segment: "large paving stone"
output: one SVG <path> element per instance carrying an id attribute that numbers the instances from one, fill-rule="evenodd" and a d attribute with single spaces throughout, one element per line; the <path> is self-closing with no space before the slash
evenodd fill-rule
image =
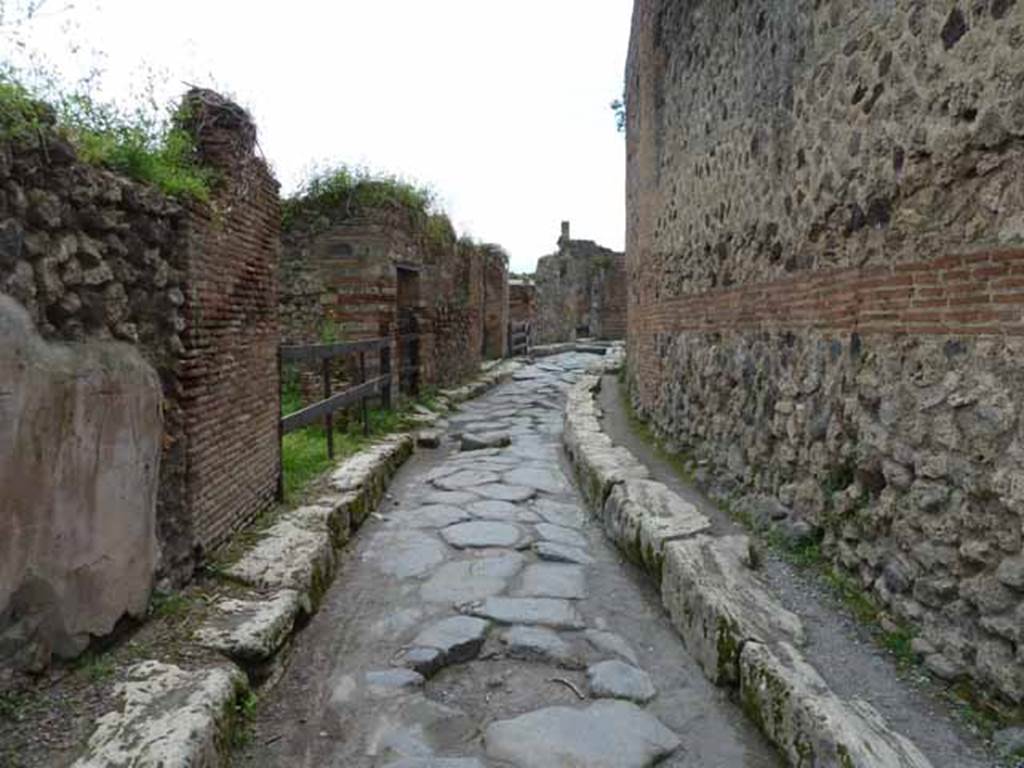
<path id="1" fill-rule="evenodd" d="M 431 504 L 410 510 L 407 514 L 402 514 L 402 523 L 415 528 L 442 528 L 471 519 L 471 515 L 461 508 L 446 504 Z"/>
<path id="2" fill-rule="evenodd" d="M 580 629 L 585 626 L 582 618 L 571 601 L 561 599 L 541 598 L 490 597 L 469 606 L 468 610 L 470 614 L 506 624 L 542 625 L 566 629 Z"/>
<path id="3" fill-rule="evenodd" d="M 471 521 L 450 526 L 441 530 L 442 537 L 455 548 L 517 547 L 525 538 L 524 532 L 516 526 L 508 523 L 489 521 Z"/>
<path id="4" fill-rule="evenodd" d="M 508 657 L 530 661 L 541 661 L 574 668 L 580 667 L 581 663 L 569 644 L 554 631 L 545 627 L 515 626 L 503 633 L 501 639 Z"/>
<path id="5" fill-rule="evenodd" d="M 294 590 L 283 590 L 275 594 L 253 600 L 223 599 L 216 604 L 211 616 L 196 632 L 196 640 L 200 645 L 219 651 L 232 658 L 242 662 L 260 662 L 273 656 L 289 637 L 301 608 L 300 594 Z"/>
<path id="6" fill-rule="evenodd" d="M 442 566 L 421 586 L 420 593 L 423 599 L 432 602 L 459 604 L 476 600 L 499 594 L 507 588 L 511 580 L 522 568 L 526 559 L 516 551 L 495 556 L 448 563 Z"/>
<path id="7" fill-rule="evenodd" d="M 477 728 L 476 721 L 461 710 L 429 699 L 420 692 L 388 701 L 368 714 L 372 717 L 366 736 L 365 755 L 380 758 L 371 764 L 378 765 L 380 759 L 417 758 L 431 757 L 437 753 L 460 749 L 472 738 Z M 350 763 L 327 763 L 340 766 Z"/>
<path id="8" fill-rule="evenodd" d="M 533 508 L 546 522 L 567 527 L 577 528 L 583 525 L 586 519 L 586 514 L 581 506 L 559 502 L 546 498 L 539 498 L 533 502 Z"/>
<path id="9" fill-rule="evenodd" d="M 566 493 L 569 489 L 569 485 L 560 471 L 540 468 L 522 467 L 507 472 L 502 476 L 505 483 L 533 488 L 549 494 Z"/>
<path id="10" fill-rule="evenodd" d="M 491 448 L 498 448 L 507 446 L 511 444 L 511 440 L 509 434 L 505 432 L 468 432 L 462 435 L 459 448 L 463 451 L 474 451 Z"/>
<path id="11" fill-rule="evenodd" d="M 443 477 L 431 479 L 432 484 L 443 490 L 456 491 L 472 487 L 477 487 L 499 482 L 500 478 L 496 473 L 485 470 L 464 469 Z"/>
<path id="12" fill-rule="evenodd" d="M 519 503 L 527 501 L 535 495 L 536 491 L 532 488 L 521 486 L 510 485 L 502 483 L 489 483 L 489 484 L 474 486 L 474 491 L 483 497 Z"/>
<path id="13" fill-rule="evenodd" d="M 708 678 L 716 684 L 739 683 L 739 652 L 747 641 L 804 643 L 804 630 L 799 617 L 784 608 L 759 581 L 749 566 L 749 540 L 744 536 L 709 537 L 699 536 L 693 539 L 671 542 L 667 545 L 662 584 L 662 601 L 691 655 L 698 661 Z"/>
<path id="14" fill-rule="evenodd" d="M 419 647 L 435 648 L 443 652 L 445 664 L 461 663 L 475 658 L 484 642 L 490 623 L 484 619 L 467 616 L 455 616 L 440 621 L 426 628 L 415 639 L 413 645 Z"/>
<path id="15" fill-rule="evenodd" d="M 448 551 L 443 543 L 433 536 L 416 530 L 401 530 L 374 543 L 377 547 L 371 555 L 376 568 L 383 573 L 400 579 L 415 578 L 423 575 L 447 559 Z"/>
<path id="16" fill-rule="evenodd" d="M 478 495 L 465 491 L 446 491 L 438 490 L 427 493 L 422 499 L 422 503 L 427 504 L 441 504 L 457 506 L 461 506 L 479 499 Z"/>
<path id="17" fill-rule="evenodd" d="M 528 597 L 545 597 L 571 599 L 583 599 L 586 595 L 586 587 L 584 569 L 578 565 L 550 563 L 536 563 L 527 567 L 523 575 L 522 583 L 516 595 Z"/>
<path id="18" fill-rule="evenodd" d="M 485 742 L 488 757 L 521 768 L 646 768 L 674 752 L 681 745 L 678 737 L 652 716 L 631 703 L 618 701 L 598 701 L 585 708 L 552 707 L 534 711 L 510 720 L 494 722 L 485 731 Z"/>
<path id="19" fill-rule="evenodd" d="M 233 713 L 236 697 L 248 688 L 244 674 L 231 664 L 191 671 L 154 661 L 146 661 L 135 665 L 128 671 L 127 680 L 114 686 L 114 699 L 124 702 L 121 708 L 99 717 L 83 756 L 74 763 L 74 768 L 109 768 L 113 766 L 161 766 L 165 768 L 183 768 L 220 765 L 222 761 L 223 736 Z"/>
<path id="20" fill-rule="evenodd" d="M 645 671 L 619 660 L 608 660 L 592 665 L 586 672 L 591 693 L 594 697 L 605 698 L 627 699 L 639 703 L 645 703 L 653 699 L 656 694 L 655 686 Z"/>
<path id="21" fill-rule="evenodd" d="M 556 562 L 583 564 L 593 563 L 593 559 L 582 549 L 546 541 L 534 543 L 533 549 L 541 559 Z"/>
<path id="22" fill-rule="evenodd" d="M 543 539 L 563 545 L 584 549 L 586 548 L 587 544 L 586 538 L 581 534 L 575 530 L 558 525 L 554 525 L 549 523 L 541 523 L 535 526 L 537 531 Z"/>
<path id="23" fill-rule="evenodd" d="M 514 520 L 521 508 L 510 502 L 493 499 L 484 499 L 475 501 L 467 504 L 464 508 L 474 516 L 485 519 L 498 520 Z"/>
<path id="24" fill-rule="evenodd" d="M 594 629 L 587 629 L 584 634 L 585 638 L 596 650 L 617 655 L 636 665 L 638 661 L 637 655 L 627 641 L 618 634 Z"/>
<path id="25" fill-rule="evenodd" d="M 424 676 L 414 670 L 408 669 L 395 668 L 386 670 L 370 671 L 365 674 L 365 680 L 367 692 L 372 698 L 385 698 L 400 695 L 409 691 L 418 689 L 423 687 L 425 680 Z"/>
<path id="26" fill-rule="evenodd" d="M 743 648 L 740 664 L 740 699 L 746 711 L 792 765 L 833 766 L 840 768 L 931 768 L 931 763 L 908 739 L 893 731 L 875 709 L 862 700 L 843 701 L 832 692 L 827 684 L 793 647 L 784 642 L 770 646 L 750 641 Z"/>

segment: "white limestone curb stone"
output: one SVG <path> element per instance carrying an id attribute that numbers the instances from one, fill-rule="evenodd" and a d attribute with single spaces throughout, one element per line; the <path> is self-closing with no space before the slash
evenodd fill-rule
<path id="1" fill-rule="evenodd" d="M 890 730 L 878 711 L 862 700 L 840 701 L 818 674 L 792 646 L 782 642 L 770 647 L 751 641 L 744 646 L 741 656 L 741 699 L 745 710 L 792 765 L 836 766 L 840 767 L 930 768 L 931 764 L 909 740 Z"/>
<path id="2" fill-rule="evenodd" d="M 100 717 L 83 756 L 74 763 L 73 768 L 109 768 L 113 766 L 131 766 L 141 768 L 211 768 L 220 764 L 220 755 L 230 735 L 237 698 L 248 690 L 245 675 L 235 667 L 227 665 L 190 671 L 156 661 L 145 661 L 130 667 L 127 681 L 115 685 L 115 696 L 124 700 L 123 711 L 113 711 Z"/>
<path id="3" fill-rule="evenodd" d="M 301 611 L 301 599 L 297 590 L 285 589 L 265 598 L 261 597 L 248 600 L 224 598 L 215 605 L 214 615 L 196 631 L 195 639 L 201 646 L 218 651 L 239 662 L 246 663 L 262 662 L 272 657 L 287 641 Z"/>
<path id="4" fill-rule="evenodd" d="M 647 480 L 647 472 L 626 448 L 616 448 L 601 429 L 600 414 L 594 395 L 602 382 L 598 374 L 585 373 L 569 391 L 564 420 L 563 442 L 583 495 L 610 538 L 629 557 L 644 565 L 655 580 L 660 576 L 663 603 L 686 646 L 712 682 L 738 688 L 746 712 L 793 766 L 824 768 L 930 768 L 931 764 L 909 740 L 891 730 L 879 713 L 863 701 L 842 702 L 795 647 L 804 643 L 804 630 L 799 617 L 783 608 L 750 569 L 750 542 L 746 536 L 710 537 L 706 518 L 662 484 Z"/>

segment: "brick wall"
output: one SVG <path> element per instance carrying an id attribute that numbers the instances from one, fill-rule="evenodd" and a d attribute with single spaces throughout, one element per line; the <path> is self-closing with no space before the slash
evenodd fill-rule
<path id="1" fill-rule="evenodd" d="M 194 207 L 189 224 L 189 245 L 185 268 L 186 296 L 181 377 L 188 446 L 188 502 L 194 522 L 195 544 L 204 550 L 211 550 L 273 503 L 278 473 L 278 408 L 277 347 L 279 339 L 275 277 L 280 247 L 280 212 L 278 185 L 263 160 L 255 156 L 255 129 L 244 111 L 209 92 L 191 92 L 187 97 L 203 162 L 222 171 L 210 205 Z"/>
<path id="2" fill-rule="evenodd" d="M 706 482 L 756 521 L 793 539 L 822 536 L 823 551 L 917 634 L 926 668 L 944 679 L 971 678 L 996 698 L 1024 702 L 1024 557 L 1024 415 L 1019 394 L 1024 383 L 1024 289 L 1022 281 L 1024 114 L 1018 85 L 1024 76 L 1020 52 L 1024 7 L 1013 3 L 856 2 L 847 4 L 757 0 L 721 9 L 710 3 L 637 0 L 627 71 L 627 244 L 629 381 L 635 404 L 666 440 L 707 463 Z"/>
<path id="3" fill-rule="evenodd" d="M 509 291 L 508 278 L 508 257 L 498 248 L 484 248 L 484 301 L 483 305 L 484 357 L 488 359 L 498 359 L 506 356 L 508 348 Z"/>

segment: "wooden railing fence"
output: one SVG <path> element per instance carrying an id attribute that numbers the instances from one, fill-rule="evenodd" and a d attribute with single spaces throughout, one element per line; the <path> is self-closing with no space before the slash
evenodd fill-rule
<path id="1" fill-rule="evenodd" d="M 509 341 L 509 354 L 514 357 L 528 354 L 531 344 L 531 326 L 529 322 L 510 322 L 508 335 Z"/>

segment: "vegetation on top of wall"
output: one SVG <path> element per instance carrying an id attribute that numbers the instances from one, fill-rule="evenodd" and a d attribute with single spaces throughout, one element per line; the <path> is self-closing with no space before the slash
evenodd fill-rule
<path id="1" fill-rule="evenodd" d="M 353 167 L 343 164 L 314 171 L 303 183 L 297 193 L 285 199 L 282 205 L 283 226 L 286 230 L 299 225 L 317 227 L 330 225 L 371 210 L 391 210 L 404 212 L 409 215 L 414 224 L 442 233 L 446 227 L 436 217 L 446 216 L 437 209 L 436 197 L 432 190 L 415 184 L 396 176 Z"/>
<path id="2" fill-rule="evenodd" d="M 82 161 L 118 172 L 134 180 L 155 186 L 168 195 L 176 198 L 206 200 L 215 177 L 213 171 L 198 164 L 193 136 L 181 126 L 183 116 L 178 110 L 165 112 L 150 102 L 129 113 L 113 104 L 96 101 L 86 93 L 62 90 L 51 80 L 47 85 L 33 88 L 25 84 L 12 67 L 0 67 L 0 141 L 32 146 L 50 155 L 59 141 L 72 147 Z"/>

